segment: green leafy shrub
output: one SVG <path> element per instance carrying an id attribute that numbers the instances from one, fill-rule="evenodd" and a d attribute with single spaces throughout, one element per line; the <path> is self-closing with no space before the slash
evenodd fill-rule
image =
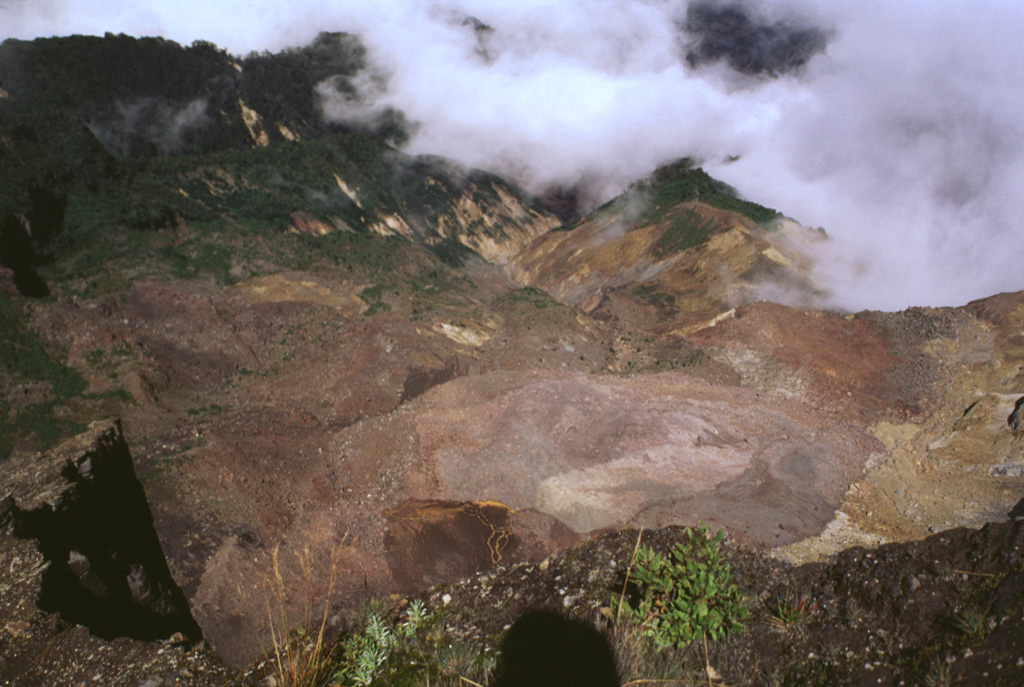
<path id="1" fill-rule="evenodd" d="M 711 537 L 706 526 L 700 525 L 696 528 L 685 528 L 680 541 L 664 556 L 645 545 L 638 546 L 626 585 L 628 593 L 623 595 L 619 610 L 627 619 L 640 625 L 642 635 L 653 641 L 658 648 L 678 648 L 705 635 L 716 640 L 742 627 L 742 621 L 747 615 L 743 597 L 731 579 L 730 565 L 721 556 L 718 546 L 724 535 L 723 530 Z"/>
<path id="2" fill-rule="evenodd" d="M 348 637 L 343 646 L 343 657 L 334 678 L 346 684 L 362 687 L 369 686 L 394 667 L 389 663 L 408 646 L 414 642 L 418 631 L 424 623 L 426 614 L 421 601 L 413 601 L 408 610 L 406 621 L 393 627 L 389 625 L 377 614 L 370 615 L 361 631 Z"/>

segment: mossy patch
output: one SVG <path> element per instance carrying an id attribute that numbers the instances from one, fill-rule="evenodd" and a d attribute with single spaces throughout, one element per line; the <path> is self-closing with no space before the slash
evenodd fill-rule
<path id="1" fill-rule="evenodd" d="M 534 287 L 523 287 L 501 297 L 494 302 L 495 306 L 508 305 L 514 306 L 522 304 L 531 305 L 534 309 L 543 310 L 552 307 L 562 306 L 561 304 L 544 291 Z"/>
<path id="2" fill-rule="evenodd" d="M 10 453 L 17 437 L 31 436 L 44 448 L 63 436 L 80 430 L 85 426 L 62 417 L 56 411 L 72 398 L 82 397 L 88 385 L 84 378 L 75 370 L 67 366 L 51 353 L 39 338 L 27 331 L 27 316 L 11 299 L 0 299 L 0 372 L 12 389 L 26 385 L 41 386 L 45 390 L 43 399 L 25 404 L 19 407 L 0 401 L 0 458 L 6 458 Z"/>
<path id="3" fill-rule="evenodd" d="M 707 242 L 716 231 L 718 224 L 712 219 L 705 218 L 693 210 L 685 210 L 676 212 L 670 223 L 656 243 L 656 251 L 660 254 L 668 254 L 677 252 L 701 245 Z"/>

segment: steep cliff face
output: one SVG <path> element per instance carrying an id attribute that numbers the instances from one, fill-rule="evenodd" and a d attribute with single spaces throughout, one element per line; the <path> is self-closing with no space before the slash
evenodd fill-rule
<path id="1" fill-rule="evenodd" d="M 475 253 L 491 263 L 504 264 L 533 240 L 558 226 L 559 220 L 520 189 L 497 176 L 476 170 L 467 170 L 450 161 L 430 156 L 412 158 L 393 151 L 381 151 L 382 171 L 373 172 L 365 166 L 337 170 L 335 177 L 338 187 L 355 206 L 356 226 L 362 225 L 380 236 L 399 235 L 432 248 L 450 262 L 460 263 L 467 256 Z M 390 182 L 398 195 L 384 192 Z"/>
<path id="2" fill-rule="evenodd" d="M 57 614 L 66 622 L 85 626 L 94 634 L 103 638 L 126 637 L 148 640 L 165 639 L 178 632 L 196 642 L 202 633 L 193 619 L 184 596 L 170 574 L 141 484 L 136 479 L 131 456 L 118 423 L 96 422 L 87 431 L 43 455 L 10 459 L 5 465 L 3 518 L 10 522 L 16 537 L 34 541 L 41 556 L 36 603 L 42 611 Z"/>

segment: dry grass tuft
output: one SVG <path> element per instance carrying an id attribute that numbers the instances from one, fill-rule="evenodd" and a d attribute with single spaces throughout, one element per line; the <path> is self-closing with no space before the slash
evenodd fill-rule
<path id="1" fill-rule="evenodd" d="M 273 645 L 272 662 L 278 687 L 321 687 L 330 684 L 333 672 L 332 655 L 335 645 L 328 636 L 328 623 L 332 602 L 337 592 L 341 569 L 341 552 L 349 540 L 347 534 L 331 551 L 325 562 L 306 549 L 296 554 L 297 580 L 286 580 L 278 546 L 272 553 L 272 575 L 268 580 L 266 603 L 270 633 Z M 297 603 L 292 601 L 295 589 L 302 599 Z M 299 618 L 295 620 L 296 610 Z"/>

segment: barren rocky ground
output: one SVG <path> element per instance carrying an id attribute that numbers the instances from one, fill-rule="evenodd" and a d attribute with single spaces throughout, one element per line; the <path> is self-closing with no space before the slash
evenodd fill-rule
<path id="1" fill-rule="evenodd" d="M 346 583 L 337 599 L 337 625 L 367 592 L 416 594 L 436 584 L 456 584 L 451 628 L 496 642 L 521 608 L 550 607 L 571 596 L 607 603 L 610 581 L 628 558 L 628 535 L 610 539 L 600 532 L 642 525 L 657 542 L 663 526 L 706 521 L 748 548 L 734 548 L 736 577 L 755 604 L 786 592 L 807 595 L 818 610 L 797 628 L 779 629 L 763 618 L 748 634 L 712 651 L 714 665 L 730 684 L 759 684 L 774 675 L 858 684 L 872 676 L 916 675 L 948 665 L 951 675 L 1016 675 L 1015 658 L 973 659 L 977 641 L 956 631 L 957 612 L 985 612 L 984 642 L 1000 642 L 1011 622 L 1017 543 L 989 544 L 982 566 L 961 557 L 971 530 L 933 540 L 934 554 L 890 544 L 891 554 L 845 552 L 849 546 L 913 541 L 934 532 L 1007 520 L 1021 498 L 1022 441 L 1009 424 L 1021 378 L 1022 298 L 1008 295 L 959 309 L 847 316 L 753 303 L 675 343 L 633 331 L 627 343 L 614 321 L 595 319 L 532 293 L 485 318 L 405 323 L 399 310 L 366 317 L 355 294 L 294 273 L 268 283 L 220 289 L 199 283 L 142 283 L 118 299 L 65 299 L 38 311 L 39 330 L 58 337 L 72 364 L 81 364 L 96 392 L 115 384 L 134 396 L 119 411 L 169 564 L 217 655 L 237 665 L 256 658 L 250 638 L 266 632 L 264 604 L 272 550 L 326 552 L 342 544 Z M 537 563 L 580 542 L 620 541 L 618 550 L 581 549 L 586 565 L 532 591 Z M 82 649 L 106 644 L 31 611 L 8 627 L 8 647 L 32 638 L 82 636 Z M 927 623 L 954 627 L 918 637 L 901 614 L 911 576 L 930 590 Z M 462 578 L 481 571 L 522 602 L 488 609 Z M 166 674 L 189 684 L 196 649 L 166 646 L 176 661 Z M 814 623 L 846 626 L 849 613 L 864 613 L 863 629 L 826 640 Z M 125 639 L 118 659 L 137 666 L 148 650 Z M 875 592 L 862 599 L 836 580 L 853 575 Z M 624 360 L 645 361 L 647 372 L 608 372 Z M 165 669 L 153 667 L 113 684 L 138 684 Z M 662 371 L 661 359 L 687 352 L 677 371 Z M 891 559 L 884 576 L 863 571 Z M 226 680 L 234 671 L 210 666 L 210 674 Z M 999 578 L 994 592 L 977 583 Z M 786 562 L 820 561 L 799 569 Z"/>
<path id="2" fill-rule="evenodd" d="M 556 610 L 597 638 L 638 536 L 663 549 L 688 525 L 704 522 L 728 533 L 727 556 L 751 612 L 746 631 L 720 644 L 646 659 L 649 667 L 674 660 L 707 682 L 709 662 L 725 684 L 1020 684 L 1022 664 L 1020 520 L 1024 504 L 1024 292 L 1003 294 L 957 307 L 850 313 L 828 310 L 803 248 L 828 237 L 745 200 L 686 160 L 664 166 L 603 207 L 561 226 L 549 206 L 492 175 L 397 151 L 383 132 L 335 130 L 311 120 L 314 103 L 287 103 L 261 114 L 237 97 L 223 103 L 216 126 L 183 155 L 113 154 L 65 103 L 92 98 L 31 92 L 33 68 L 69 59 L 59 44 L 5 47 L 24 52 L 24 83 L 4 97 L 0 129 L 5 184 L 0 189 L 0 576 L 0 683 L 7 685 L 270 685 L 268 598 L 278 574 L 285 583 L 272 602 L 297 626 L 310 606 L 322 612 L 331 638 L 344 634 L 368 598 L 389 599 L 394 610 L 416 597 L 444 616 L 449 642 L 479 642 L 495 653 L 528 610 Z M 117 434 L 122 477 L 139 509 L 106 519 L 103 529 L 152 520 L 148 562 L 133 559 L 127 534 L 84 550 L 79 538 L 94 530 L 72 517 L 93 482 L 90 431 Z M 99 622 L 116 587 L 121 604 L 165 618 L 170 597 L 191 616 L 181 633 L 113 630 Z M 219 52 L 155 42 L 150 66 L 189 53 L 225 83 L 247 73 Z M 330 69 L 357 69 L 350 37 L 329 34 L 309 56 L 335 55 Z M 93 611 L 70 612 L 42 590 L 54 574 Z M 781 598 L 800 605 L 799 619 L 779 624 L 770 609 Z M 50 540 L 38 523 L 59 515 L 77 524 Z M 331 562 L 343 573 L 332 587 L 314 572 Z"/>

